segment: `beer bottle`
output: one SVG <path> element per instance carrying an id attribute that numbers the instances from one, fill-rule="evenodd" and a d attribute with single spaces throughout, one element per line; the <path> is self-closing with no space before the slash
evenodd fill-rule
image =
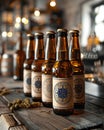
<path id="1" fill-rule="evenodd" d="M 31 81 L 31 85 L 32 89 L 31 92 L 33 101 L 41 101 L 41 67 L 44 61 L 44 46 L 43 33 L 41 32 L 36 32 L 35 35 L 35 55 L 31 68 L 32 73 L 31 78 L 32 78 Z"/>
<path id="2" fill-rule="evenodd" d="M 45 52 L 45 60 L 43 64 L 42 65 L 42 102 L 44 106 L 48 107 L 52 107 L 52 69 L 54 62 L 55 64 L 56 51 L 56 47 L 55 36 L 55 32 L 53 31 L 49 31 L 47 32 L 46 33 L 46 37 Z"/>
<path id="3" fill-rule="evenodd" d="M 23 66 L 24 67 L 23 76 L 23 89 L 25 96 L 29 96 L 30 98 L 31 94 L 31 65 L 33 61 L 34 57 L 34 45 L 35 47 L 34 35 L 32 34 L 28 34 L 27 36 L 28 38 L 26 52 L 26 59 Z"/>
<path id="4" fill-rule="evenodd" d="M 70 33 L 70 43 L 69 58 L 73 68 L 73 80 L 74 96 L 74 112 L 77 113 L 81 113 L 79 112 L 83 111 L 85 103 L 85 87 L 84 72 L 84 66 L 81 59 L 80 47 L 79 42 L 79 30 L 72 30 L 68 33 Z"/>
<path id="5" fill-rule="evenodd" d="M 68 47 L 67 34 L 67 30 L 65 29 L 58 29 L 57 32 L 57 38 L 58 36 L 57 40 L 56 55 L 56 61 L 52 69 L 53 75 L 53 110 L 56 114 L 63 115 L 69 115 L 73 113 L 73 83 L 72 72 L 72 68 L 71 64 L 69 60 L 68 53 Z"/>
<path id="6" fill-rule="evenodd" d="M 14 54 L 13 57 L 13 79 L 16 80 L 23 80 L 23 64 L 25 60 L 25 51 L 23 49 L 23 43 L 22 36 L 22 32 L 20 32 L 20 35 L 19 40 L 17 44 L 17 49 Z"/>

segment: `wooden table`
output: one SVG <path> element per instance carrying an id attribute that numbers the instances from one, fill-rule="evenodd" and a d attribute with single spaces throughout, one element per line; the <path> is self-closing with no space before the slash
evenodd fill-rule
<path id="1" fill-rule="evenodd" d="M 22 90 L 22 82 L 18 81 L 13 81 L 13 79 L 12 78 L 0 77 L 0 87 L 4 87 L 9 88 L 11 89 L 11 93 L 3 96 L 0 96 L 0 117 L 1 119 L 5 117 L 6 118 L 4 115 L 9 115 L 10 118 L 12 116 L 16 123 L 9 123 L 6 128 L 5 125 L 5 124 L 7 120 L 5 122 L 4 120 L 0 122 L 0 130 L 5 130 L 9 127 L 9 130 L 74 130 L 72 129 L 79 130 L 93 130 L 91 129 L 98 130 L 104 130 L 104 88 L 103 86 L 99 86 L 93 83 L 88 82 L 87 81 L 85 86 L 86 94 L 86 103 L 84 113 L 77 115 L 65 116 L 59 116 L 53 113 L 53 112 L 52 108 L 48 108 L 44 107 L 41 105 L 41 107 L 25 109 L 22 109 L 16 110 L 12 112 L 10 110 L 7 106 L 7 103 L 12 101 L 17 98 L 21 98 L 21 99 L 25 98 L 25 97 Z M 21 91 L 16 91 L 19 90 Z M 5 123 L 2 122 L 4 121 Z"/>

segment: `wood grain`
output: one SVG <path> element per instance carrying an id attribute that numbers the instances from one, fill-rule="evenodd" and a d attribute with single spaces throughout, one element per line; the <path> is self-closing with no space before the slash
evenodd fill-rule
<path id="1" fill-rule="evenodd" d="M 99 95 L 96 95 L 92 93 L 92 96 L 90 90 L 92 91 L 92 90 L 91 86 L 87 86 L 89 84 L 86 84 L 86 90 L 87 91 L 86 96 L 86 103 L 84 113 L 77 115 L 63 116 L 55 115 L 52 108 L 48 108 L 44 107 L 41 105 L 41 107 L 34 108 L 24 109 L 15 110 L 14 113 L 21 123 L 25 125 L 28 130 L 67 130 L 71 128 L 73 128 L 76 130 L 86 130 L 99 129 L 103 130 L 104 116 L 104 101 L 102 97 L 102 91 L 100 95 L 100 91 L 103 89 L 99 89 Z M 7 78 L 2 78 L 0 81 L 3 84 L 0 84 L 0 86 L 4 86 L 11 89 L 12 90 L 11 93 L 4 96 L 0 97 L 0 109 L 1 113 L 7 111 L 11 112 L 10 111 L 7 107 L 7 103 L 10 102 L 11 102 L 15 99 L 19 98 L 22 99 L 26 98 L 23 93 L 22 88 L 22 82 L 16 82 L 11 79 Z M 96 87 L 95 85 L 95 89 L 96 91 Z M 92 85 L 93 87 L 93 84 Z M 88 92 L 87 90 L 88 89 Z M 4 108 L 6 109 L 3 109 Z"/>

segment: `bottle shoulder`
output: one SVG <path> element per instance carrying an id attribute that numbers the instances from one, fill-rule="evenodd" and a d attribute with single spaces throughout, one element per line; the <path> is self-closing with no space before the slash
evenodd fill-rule
<path id="1" fill-rule="evenodd" d="M 52 68 L 55 62 L 56 61 L 47 60 L 46 59 L 43 63 L 41 68 L 43 73 L 51 74 L 50 73 L 52 72 Z"/>
<path id="2" fill-rule="evenodd" d="M 53 60 L 44 60 L 43 65 L 42 63 L 42 67 L 52 67 L 54 65 L 55 61 Z"/>
<path id="3" fill-rule="evenodd" d="M 73 74 L 84 74 L 84 65 L 82 61 L 71 61 L 71 62 L 73 69 Z"/>
<path id="4" fill-rule="evenodd" d="M 24 62 L 23 67 L 24 65 L 24 69 L 31 69 L 31 65 L 33 61 L 33 59 L 26 59 Z"/>
<path id="5" fill-rule="evenodd" d="M 73 67 L 84 67 L 84 65 L 82 61 L 80 60 L 72 60 L 70 61 Z"/>
<path id="6" fill-rule="evenodd" d="M 56 67 L 66 67 L 66 69 L 70 67 L 72 67 L 71 64 L 72 63 L 68 60 L 64 60 L 66 61 L 56 61 L 53 66 L 53 68 Z"/>
<path id="7" fill-rule="evenodd" d="M 19 61 L 24 62 L 26 57 L 25 52 L 17 51 L 18 52 L 14 53 L 13 58 L 13 60 L 17 61 L 15 60 Z"/>
<path id="8" fill-rule="evenodd" d="M 18 59 L 25 60 L 26 56 L 25 52 L 23 51 L 18 50 L 18 51 L 15 52 L 13 56 L 14 58 L 14 59 L 18 57 L 20 58 Z"/>
<path id="9" fill-rule="evenodd" d="M 33 60 L 31 67 L 32 71 L 41 71 L 41 69 L 42 65 L 44 61 L 43 59 L 41 60 Z"/>
<path id="10" fill-rule="evenodd" d="M 54 65 L 53 66 L 52 70 L 53 76 L 57 77 L 68 78 L 72 76 L 73 71 L 72 70 L 72 66 L 70 62 L 71 61 L 56 61 Z"/>
<path id="11" fill-rule="evenodd" d="M 13 53 L 16 54 L 25 54 L 25 51 L 23 50 L 17 50 Z"/>

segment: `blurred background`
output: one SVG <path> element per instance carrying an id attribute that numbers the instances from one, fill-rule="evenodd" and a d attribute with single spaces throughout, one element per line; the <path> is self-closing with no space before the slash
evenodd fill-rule
<path id="1" fill-rule="evenodd" d="M 96 77 L 100 77 L 102 78 L 97 78 L 97 82 L 102 83 L 104 78 L 104 25 L 104 1 L 102 0 L 50 0 L 0 0 L 0 55 L 4 55 L 2 54 L 7 51 L 12 51 L 16 49 L 16 45 L 18 41 L 20 32 L 24 33 L 23 34 L 23 38 L 24 50 L 26 46 L 26 41 L 27 39 L 26 34 L 31 32 L 33 33 L 37 31 L 42 31 L 43 33 L 49 30 L 54 30 L 55 32 L 57 28 L 65 28 L 69 30 L 73 28 L 76 28 L 80 30 L 80 43 L 82 60 L 83 60 L 85 67 L 86 79 L 88 80 L 95 81 Z"/>

